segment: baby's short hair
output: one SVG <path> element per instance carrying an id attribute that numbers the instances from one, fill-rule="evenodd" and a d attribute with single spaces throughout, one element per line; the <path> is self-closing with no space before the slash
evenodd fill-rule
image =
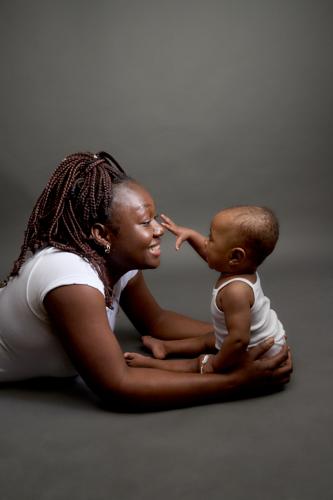
<path id="1" fill-rule="evenodd" d="M 272 253 L 278 240 L 279 234 L 279 223 L 277 217 L 271 209 L 266 207 L 245 205 L 245 206 L 232 207 L 231 210 L 235 210 L 235 222 L 238 226 L 243 244 L 251 260 L 258 266 L 264 261 L 266 257 Z"/>

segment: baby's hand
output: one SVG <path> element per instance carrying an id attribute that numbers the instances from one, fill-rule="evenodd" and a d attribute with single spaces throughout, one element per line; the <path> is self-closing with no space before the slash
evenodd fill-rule
<path id="1" fill-rule="evenodd" d="M 178 251 L 181 245 L 181 244 L 189 238 L 192 232 L 192 230 L 188 228 L 176 225 L 171 219 L 163 214 L 161 214 L 161 218 L 163 222 L 160 224 L 164 227 L 171 232 L 177 237 L 175 246 Z"/>

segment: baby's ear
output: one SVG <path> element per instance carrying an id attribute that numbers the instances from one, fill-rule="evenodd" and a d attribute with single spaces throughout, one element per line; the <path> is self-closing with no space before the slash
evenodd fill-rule
<path id="1" fill-rule="evenodd" d="M 231 265 L 238 265 L 245 260 L 246 256 L 246 253 L 244 249 L 240 247 L 236 247 L 231 250 L 230 255 L 229 261 Z"/>

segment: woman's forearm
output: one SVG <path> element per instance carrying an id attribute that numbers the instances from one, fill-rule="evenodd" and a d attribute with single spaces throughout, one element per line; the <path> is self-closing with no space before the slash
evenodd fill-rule
<path id="1" fill-rule="evenodd" d="M 244 357 L 241 366 L 227 374 L 217 374 L 213 373 L 205 374 L 171 372 L 162 370 L 147 368 L 136 368 L 128 367 L 123 372 L 123 377 L 116 382 L 110 380 L 110 385 L 106 384 L 95 391 L 103 401 L 117 408 L 125 408 L 132 411 L 139 411 L 165 409 L 202 404 L 221 401 L 235 396 L 239 394 L 245 395 L 248 390 L 256 390 L 264 388 L 271 390 L 288 382 L 292 371 L 292 361 L 288 347 L 284 346 L 278 354 L 272 357 L 262 357 L 269 347 L 269 343 L 264 343 L 248 351 Z"/>
<path id="2" fill-rule="evenodd" d="M 140 332 L 144 334 L 149 334 L 157 338 L 164 340 L 174 340 L 194 337 L 213 332 L 213 327 L 210 323 L 193 319 L 175 312 L 166 310 L 161 310 L 160 314 L 155 319 L 149 331 Z"/>
<path id="3" fill-rule="evenodd" d="M 148 368 L 128 368 L 127 374 L 118 386 L 99 388 L 94 390 L 101 398 L 103 402 L 133 411 L 139 411 L 165 409 L 202 404 L 220 401 L 235 394 L 247 385 L 245 373 L 237 372 L 226 374 L 210 374 L 204 375 L 189 373 L 181 373 Z"/>

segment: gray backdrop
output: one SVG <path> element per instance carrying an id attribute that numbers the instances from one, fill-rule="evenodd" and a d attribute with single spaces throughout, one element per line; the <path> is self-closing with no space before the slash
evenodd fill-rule
<path id="1" fill-rule="evenodd" d="M 102 411 L 80 380 L 70 386 L 46 385 L 5 387 L 1 392 L 0 472 L 2 499 L 123 499 L 188 498 L 265 499 L 332 499 L 332 465 L 332 263 L 331 198 L 332 186 L 332 2 L 327 0 L 253 1 L 242 0 L 96 1 L 2 0 L 0 5 L 1 67 L 1 157 L 0 161 L 1 277 L 5 276 L 19 248 L 29 212 L 52 170 L 66 154 L 81 150 L 108 150 L 154 194 L 158 210 L 167 213 L 178 221 L 207 233 L 211 216 L 225 206 L 244 203 L 267 204 L 277 211 L 281 224 L 281 239 L 275 252 L 261 268 L 264 286 L 286 327 L 295 358 L 295 375 L 286 391 L 262 398 L 146 415 L 120 415 Z M 145 273 L 160 304 L 204 319 L 209 319 L 209 295 L 215 276 L 186 246 L 176 255 L 173 237 L 165 235 L 161 269 Z M 141 350 L 138 335 L 122 316 L 116 332 L 125 349 Z"/>

